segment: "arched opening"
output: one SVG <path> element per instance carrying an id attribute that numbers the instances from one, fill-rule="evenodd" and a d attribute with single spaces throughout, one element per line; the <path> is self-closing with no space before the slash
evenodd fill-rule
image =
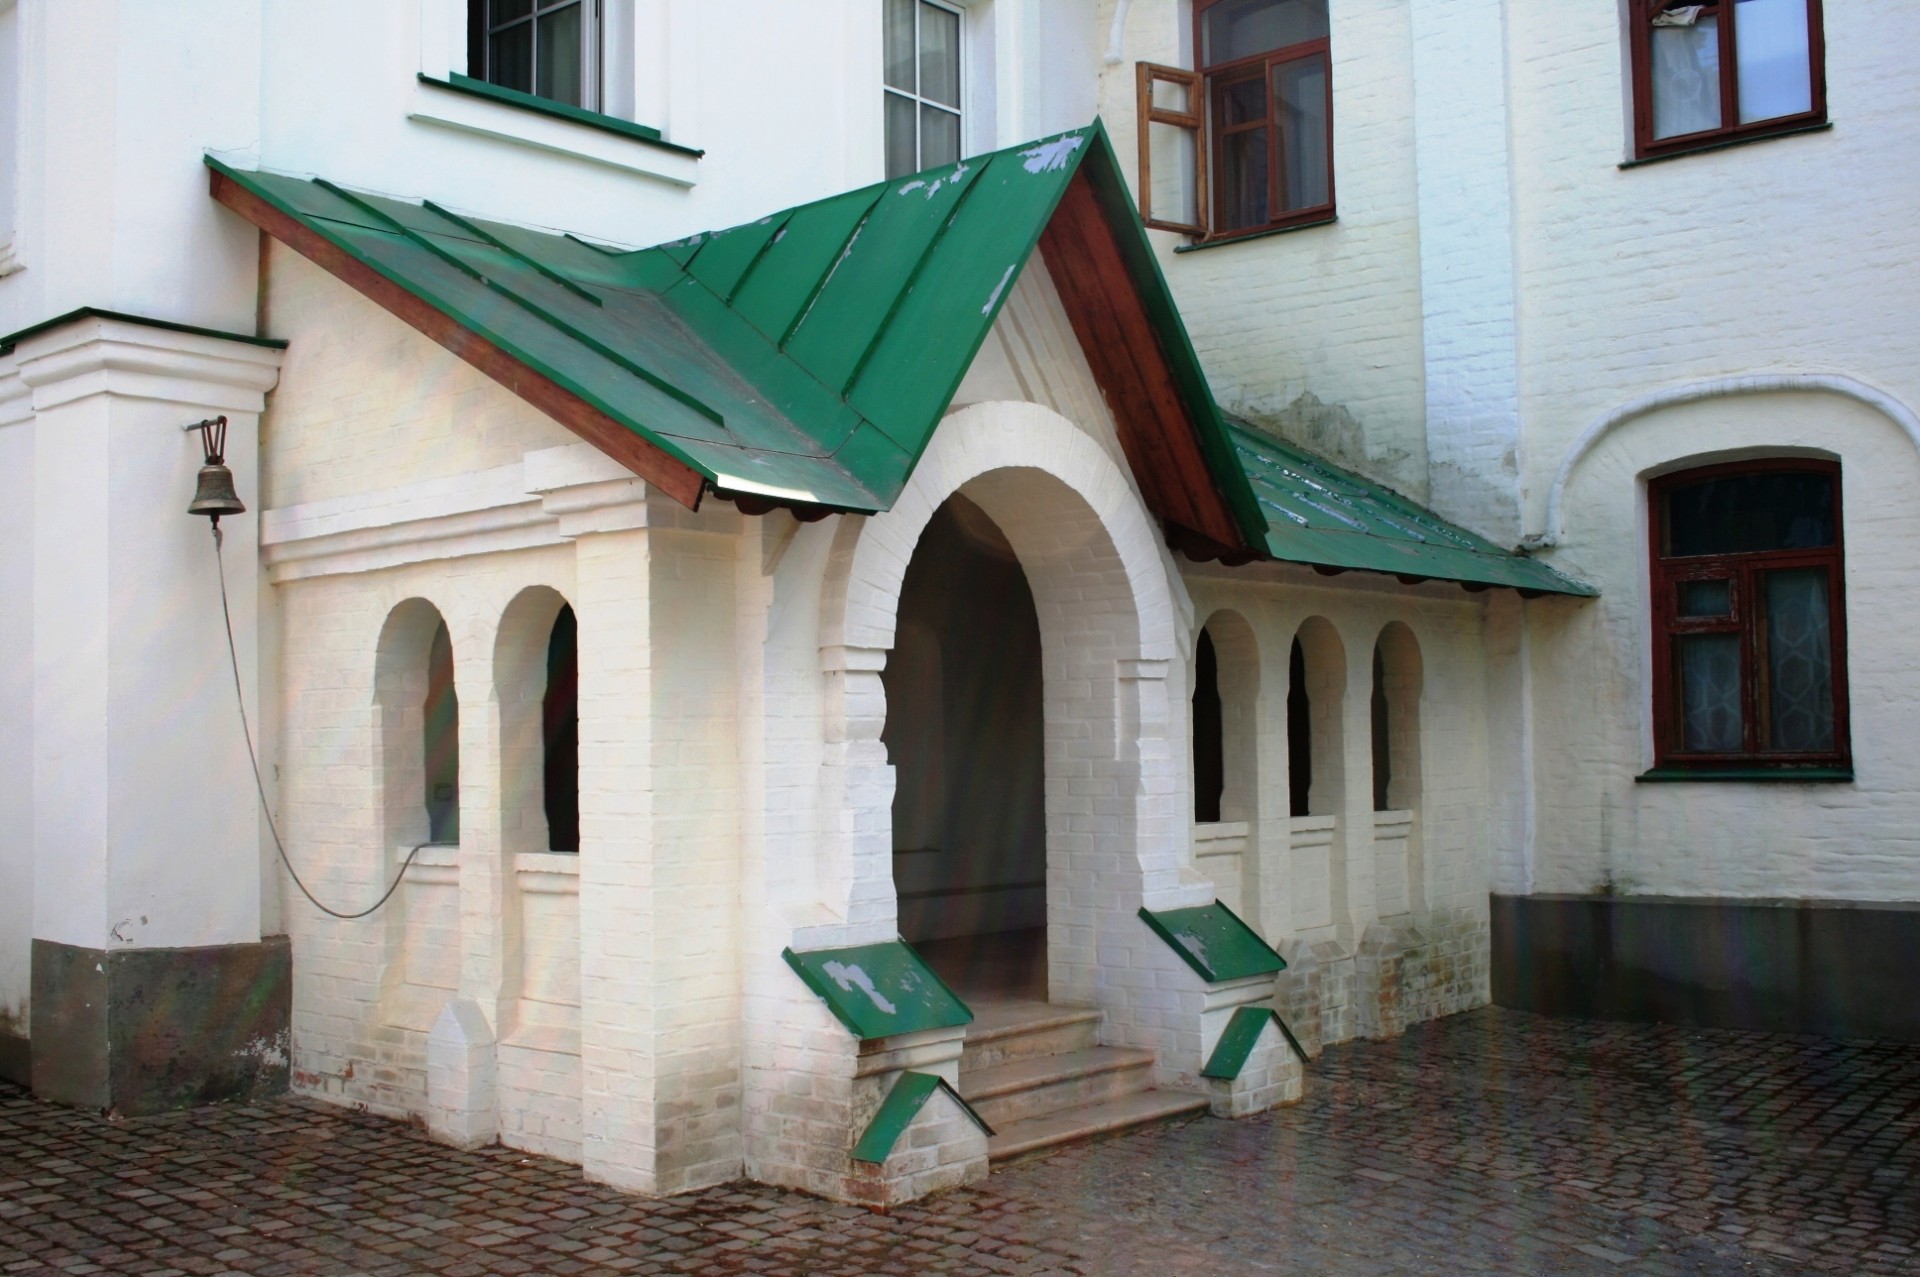
<path id="1" fill-rule="evenodd" d="M 882 675 L 888 710 L 882 737 L 895 773 L 893 866 L 901 932 L 950 983 L 964 991 L 1042 997 L 1046 994 L 1046 838 L 1043 695 L 1039 618 L 1026 574 L 1002 530 L 974 502 L 956 494 L 936 510 L 915 548 L 901 587 L 894 646 Z"/>
<path id="2" fill-rule="evenodd" d="M 1322 617 L 1310 617 L 1300 627 L 1290 648 L 1287 714 L 1289 805 L 1295 929 L 1303 931 L 1351 923 L 1346 836 L 1339 816 L 1345 805 L 1344 745 L 1342 731 L 1347 669 L 1344 649 L 1335 628 Z"/>
<path id="3" fill-rule="evenodd" d="M 1424 911 L 1426 894 L 1418 815 L 1422 784 L 1419 722 L 1422 670 L 1418 642 L 1405 624 L 1393 621 L 1383 629 L 1373 651 L 1371 707 L 1376 905 L 1380 917 Z"/>
<path id="4" fill-rule="evenodd" d="M 1250 623 L 1238 613 L 1224 609 L 1210 616 L 1196 639 L 1191 724 L 1193 747 L 1194 826 L 1192 844 L 1196 867 L 1214 882 L 1218 898 L 1234 911 L 1257 921 L 1259 892 L 1258 857 L 1251 854 L 1253 825 L 1257 818 L 1257 735 L 1259 679 L 1259 647 Z"/>
<path id="5" fill-rule="evenodd" d="M 428 841 L 435 844 L 457 844 L 459 840 L 459 704 L 454 682 L 453 659 L 449 629 L 442 619 L 434 631 L 429 647 L 423 715 L 424 800 L 428 818 Z"/>
<path id="6" fill-rule="evenodd" d="M 579 733 L 577 621 L 571 605 L 564 605 L 554 620 L 547 645 L 545 689 L 542 702 L 544 807 L 548 828 L 548 849 L 557 852 L 579 852 L 580 844 L 578 773 Z"/>
<path id="7" fill-rule="evenodd" d="M 1221 807 L 1225 783 L 1224 743 L 1217 653 L 1209 631 L 1203 627 L 1196 644 L 1195 665 L 1195 685 L 1192 699 L 1191 726 L 1193 745 L 1194 821 L 1197 825 L 1222 821 Z"/>

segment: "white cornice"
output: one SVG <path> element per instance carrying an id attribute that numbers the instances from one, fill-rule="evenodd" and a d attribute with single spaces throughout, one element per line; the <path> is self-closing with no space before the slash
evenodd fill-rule
<path id="1" fill-rule="evenodd" d="M 191 408 L 257 414 L 263 410 L 265 393 L 276 384 L 284 352 L 280 348 L 90 315 L 20 340 L 14 356 L 20 379 L 30 390 L 35 411 L 100 394 L 177 403 Z"/>
<path id="2" fill-rule="evenodd" d="M 529 452 L 520 463 L 386 490 L 268 510 L 261 515 L 261 546 L 270 581 L 277 583 L 320 576 L 374 571 L 409 563 L 563 544 L 579 535 L 651 526 L 658 519 L 643 481 L 585 443 Z"/>

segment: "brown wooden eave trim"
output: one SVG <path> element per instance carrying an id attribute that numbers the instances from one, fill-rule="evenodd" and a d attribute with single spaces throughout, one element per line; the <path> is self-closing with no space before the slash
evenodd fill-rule
<path id="1" fill-rule="evenodd" d="M 555 381 L 489 341 L 218 171 L 209 172 L 211 197 L 476 368 L 690 510 L 697 510 L 706 487 L 705 477 Z"/>

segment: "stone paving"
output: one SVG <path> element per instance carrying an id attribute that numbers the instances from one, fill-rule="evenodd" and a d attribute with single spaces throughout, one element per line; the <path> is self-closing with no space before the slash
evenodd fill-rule
<path id="1" fill-rule="evenodd" d="M 1395 1041 L 1330 1048 L 1310 1071 L 1308 1099 L 1290 1109 L 1234 1123 L 1201 1117 L 1034 1157 L 999 1169 L 987 1183 L 882 1215 L 744 1183 L 659 1202 L 584 1183 L 574 1167 L 499 1149 L 454 1153 L 408 1126 L 294 1099 L 123 1122 L 51 1107 L 0 1085 L 0 1274 L 567 1274 L 1274 1273 L 1330 1275 L 1444 1273 L 1657 1274 L 1920 1273 L 1920 1046 L 1554 1020 L 1489 1009 L 1418 1027 Z"/>

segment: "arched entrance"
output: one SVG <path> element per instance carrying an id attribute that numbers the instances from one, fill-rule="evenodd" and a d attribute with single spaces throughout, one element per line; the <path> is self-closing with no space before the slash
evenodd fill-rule
<path id="1" fill-rule="evenodd" d="M 978 505 L 956 493 L 935 511 L 914 549 L 901 586 L 895 643 L 882 675 L 888 710 L 882 739 L 895 772 L 893 866 L 901 932 L 962 995 L 1046 998 L 1046 837 L 1041 629 L 1030 585 L 1005 534 Z"/>

